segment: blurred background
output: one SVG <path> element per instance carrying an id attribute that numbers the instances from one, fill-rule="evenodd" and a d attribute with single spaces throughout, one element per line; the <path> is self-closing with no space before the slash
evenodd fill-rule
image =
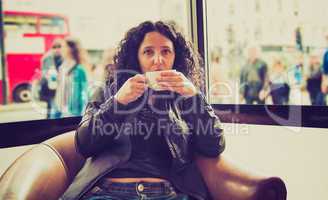
<path id="1" fill-rule="evenodd" d="M 328 5 L 328 1 L 320 0 L 309 1 L 305 0 L 276 1 L 254 0 L 232 0 L 228 1 L 218 0 L 207 0 L 206 5 L 207 33 L 207 54 L 206 59 L 208 66 L 205 79 L 208 85 L 208 95 L 210 103 L 219 104 L 265 104 L 288 105 L 316 105 L 325 106 L 327 102 L 327 91 L 322 91 L 321 87 L 328 72 L 328 57 L 325 65 L 324 58 L 326 51 L 328 35 L 327 13 L 325 9 Z M 3 18 L 3 56 L 0 72 L 0 110 L 0 122 L 50 118 L 58 117 L 53 111 L 56 88 L 48 92 L 43 90 L 44 84 L 50 77 L 52 71 L 43 62 L 48 55 L 54 52 L 54 41 L 59 38 L 72 37 L 79 41 L 84 62 L 83 66 L 87 73 L 89 88 L 87 88 L 89 97 L 96 84 L 103 80 L 105 67 L 111 65 L 115 49 L 127 30 L 145 20 L 165 20 L 174 23 L 184 32 L 187 37 L 191 38 L 191 26 L 189 18 L 190 4 L 186 1 L 173 0 L 135 1 L 122 0 L 118 2 L 114 1 L 98 0 L 94 2 L 73 0 L 66 1 L 62 0 L 2 0 Z M 56 83 L 58 76 L 58 72 L 51 75 Z M 58 49 L 60 56 L 62 50 Z M 58 90 L 57 96 L 61 94 Z"/>
<path id="2" fill-rule="evenodd" d="M 133 1 L 96 0 L 95 2 L 75 0 L 2 0 L 3 18 L 3 33 L 1 39 L 3 39 L 3 61 L 0 71 L 0 122 L 7 122 L 60 117 L 56 113 L 61 112 L 60 108 L 56 108 L 56 96 L 62 96 L 61 92 L 57 87 L 59 76 L 59 68 L 66 62 L 64 44 L 60 44 L 64 38 L 71 38 L 79 44 L 78 51 L 83 62 L 81 63 L 87 75 L 87 87 L 84 92 L 89 99 L 95 87 L 102 85 L 106 73 L 105 69 L 113 63 L 113 56 L 116 48 L 128 29 L 146 20 L 156 21 L 162 19 L 178 24 L 181 30 L 185 31 L 188 38 L 188 26 L 187 1 L 171 0 L 159 0 L 149 1 L 145 0 Z M 69 113 L 63 116 L 81 115 L 83 109 L 78 113 Z M 52 70 L 53 64 L 57 70 Z M 49 84 L 52 84 L 52 88 L 48 88 Z M 86 101 L 80 103 L 85 106 Z"/>
<path id="3" fill-rule="evenodd" d="M 305 0 L 291 0 L 287 1 L 279 0 L 268 1 L 262 0 L 232 0 L 228 1 L 220 0 L 207 0 L 207 7 L 209 60 L 212 65 L 209 70 L 210 75 L 210 98 L 213 103 L 236 104 L 262 104 L 295 105 L 326 105 L 326 100 L 320 89 L 322 74 L 328 72 L 323 69 L 323 57 L 326 51 L 328 35 L 327 13 L 325 9 L 328 5 L 328 1 L 320 0 L 309 1 Z"/>

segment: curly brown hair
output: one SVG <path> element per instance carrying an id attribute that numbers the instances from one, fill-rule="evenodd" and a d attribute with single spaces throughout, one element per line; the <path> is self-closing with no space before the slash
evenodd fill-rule
<path id="1" fill-rule="evenodd" d="M 173 68 L 182 73 L 197 87 L 201 90 L 202 82 L 201 59 L 198 53 L 194 48 L 191 42 L 187 41 L 183 35 L 183 34 L 177 31 L 178 29 L 174 24 L 161 21 L 153 22 L 149 21 L 145 21 L 137 26 L 132 28 L 126 33 L 125 37 L 121 40 L 118 48 L 114 57 L 114 63 L 115 67 L 108 70 L 107 81 L 111 82 L 116 80 L 118 88 L 120 88 L 126 80 L 132 76 L 131 73 L 123 73 L 129 71 L 133 71 L 136 73 L 142 73 L 138 59 L 138 50 L 146 34 L 150 32 L 157 32 L 163 35 L 172 41 L 175 49 L 176 55 L 174 62 Z"/>

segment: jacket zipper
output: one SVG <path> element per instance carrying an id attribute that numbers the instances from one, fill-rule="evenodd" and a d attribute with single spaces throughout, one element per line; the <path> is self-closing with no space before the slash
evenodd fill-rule
<path id="1" fill-rule="evenodd" d="M 175 158 L 177 158 L 177 154 L 176 150 L 172 144 L 169 140 L 167 136 L 165 138 L 167 144 L 168 144 L 170 152 L 172 153 L 173 158 L 177 159 Z"/>

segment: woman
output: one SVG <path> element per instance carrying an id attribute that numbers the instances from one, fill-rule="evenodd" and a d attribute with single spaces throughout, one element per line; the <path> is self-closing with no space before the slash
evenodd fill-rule
<path id="1" fill-rule="evenodd" d="M 82 48 L 80 44 L 77 39 L 71 38 L 66 38 L 63 42 L 62 48 L 63 60 L 63 64 L 59 67 L 58 84 L 57 92 L 55 97 L 56 101 L 57 112 L 55 117 L 78 116 L 82 115 L 87 102 L 87 74 L 85 68 L 85 53 Z"/>
<path id="2" fill-rule="evenodd" d="M 224 149 L 225 143 L 220 123 L 210 106 L 199 92 L 200 82 L 200 64 L 196 53 L 180 33 L 171 25 L 160 21 L 155 23 L 147 21 L 129 30 L 122 41 L 114 58 L 115 68 L 111 68 L 106 86 L 98 91 L 93 99 L 88 105 L 82 120 L 76 132 L 76 146 L 78 150 L 85 158 L 89 158 L 86 163 L 64 195 L 62 199 L 86 199 L 90 200 L 105 199 L 209 199 L 206 186 L 194 161 L 194 156 L 218 157 Z M 155 91 L 149 88 L 144 73 L 158 71 L 161 75 L 156 79 L 161 91 Z"/>

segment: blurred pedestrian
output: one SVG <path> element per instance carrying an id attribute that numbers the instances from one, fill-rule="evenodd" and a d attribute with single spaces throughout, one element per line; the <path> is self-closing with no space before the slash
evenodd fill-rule
<path id="1" fill-rule="evenodd" d="M 323 72 L 322 77 L 321 90 L 322 92 L 325 96 L 325 103 L 328 104 L 328 86 L 328 47 L 325 51 L 323 58 L 322 71 Z M 328 31 L 325 35 L 325 38 L 328 44 Z"/>
<path id="2" fill-rule="evenodd" d="M 59 70 L 60 65 L 62 64 L 63 58 L 61 52 L 61 48 L 63 40 L 58 38 L 54 40 L 51 49 L 50 48 L 42 58 L 41 63 L 41 77 L 40 84 L 39 97 L 41 101 L 45 101 L 47 104 L 47 118 L 51 118 L 52 114 L 54 111 L 54 98 L 56 93 L 57 87 L 57 77 Z"/>
<path id="3" fill-rule="evenodd" d="M 302 94 L 307 94 L 304 92 L 306 87 L 305 88 L 306 82 L 304 72 L 304 57 L 303 53 L 299 52 L 296 52 L 295 56 L 294 65 L 291 66 L 288 70 L 288 78 L 290 89 L 290 95 L 289 104 L 296 105 L 302 105 L 307 102 L 304 98 L 307 97 L 305 98 L 309 97 Z"/>
<path id="4" fill-rule="evenodd" d="M 273 104 L 278 105 L 287 105 L 289 101 L 289 96 L 290 88 L 288 82 L 288 78 L 286 74 L 286 66 L 282 58 L 274 58 L 273 63 L 271 70 L 270 76 L 269 76 L 270 96 L 271 94 Z"/>
<path id="5" fill-rule="evenodd" d="M 219 47 L 217 47 L 212 50 L 210 56 L 211 54 L 210 73 L 209 72 L 210 80 L 210 85 L 209 89 L 211 101 L 214 103 L 231 103 L 232 100 L 233 102 L 232 95 L 232 90 L 230 84 L 229 77 L 229 72 L 227 66 L 223 62 L 222 49 Z"/>
<path id="6" fill-rule="evenodd" d="M 314 53 L 312 53 L 309 58 L 308 72 L 306 76 L 306 87 L 309 93 L 311 102 L 311 105 L 325 105 L 324 98 L 324 96 L 321 90 L 322 77 L 322 73 L 320 61 L 318 55 Z"/>
<path id="7" fill-rule="evenodd" d="M 264 104 L 265 102 L 263 98 L 260 98 L 260 93 L 264 89 L 265 83 L 267 80 L 267 71 L 268 71 L 266 62 L 261 59 L 259 55 L 260 51 L 259 47 L 255 46 L 250 46 L 248 49 L 248 58 L 246 63 L 241 70 L 240 81 L 241 87 L 240 85 L 241 94 L 245 100 L 247 105 L 248 104 Z"/>
<path id="8" fill-rule="evenodd" d="M 87 88 L 88 83 L 87 78 L 87 73 L 85 68 L 86 64 L 86 51 L 82 48 L 80 43 L 77 39 L 71 38 L 66 38 L 63 43 L 62 50 L 62 54 L 64 59 L 59 71 L 58 82 L 58 87 L 56 95 L 56 104 L 57 110 L 56 117 L 75 116 L 80 116 L 84 110 L 88 99 Z"/>

